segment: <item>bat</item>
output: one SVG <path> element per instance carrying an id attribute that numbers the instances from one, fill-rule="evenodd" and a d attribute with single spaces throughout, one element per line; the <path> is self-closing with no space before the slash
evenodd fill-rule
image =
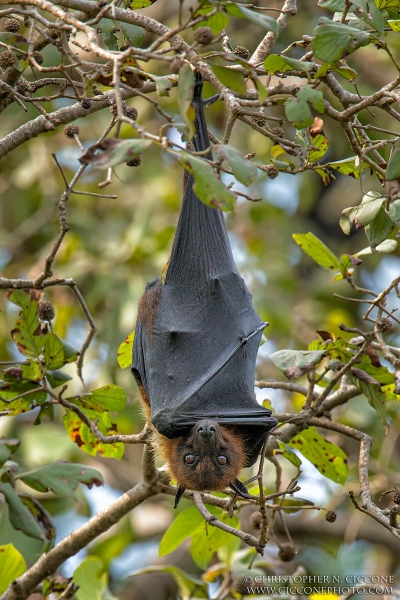
<path id="1" fill-rule="evenodd" d="M 201 202 L 193 191 L 193 176 L 185 173 L 183 202 L 166 274 L 162 281 L 160 277 L 148 283 L 139 303 L 133 350 L 132 371 L 139 388 L 147 417 L 152 423 L 156 444 L 169 466 L 170 474 L 179 482 L 175 506 L 186 489 L 218 491 L 230 487 L 241 496 L 248 497 L 247 489 L 237 478 L 242 468 L 255 464 L 268 432 L 278 424 L 269 411 L 254 400 L 254 375 L 256 358 L 263 330 L 267 326 L 256 313 L 251 296 L 235 265 L 222 212 Z M 197 152 L 209 150 L 210 144 L 203 106 L 210 102 L 202 100 L 203 77 L 197 72 L 193 101 L 195 116 L 194 146 Z M 212 161 L 211 150 L 204 157 Z"/>

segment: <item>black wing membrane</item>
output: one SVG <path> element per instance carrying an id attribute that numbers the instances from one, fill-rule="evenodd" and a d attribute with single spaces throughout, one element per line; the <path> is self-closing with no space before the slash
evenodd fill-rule
<path id="1" fill-rule="evenodd" d="M 254 374 L 256 357 L 263 329 L 267 326 L 256 313 L 251 296 L 235 265 L 222 212 L 201 202 L 192 190 L 193 177 L 187 176 L 182 208 L 164 284 L 159 278 L 147 284 L 146 293 L 151 293 L 159 287 L 159 304 L 150 328 L 138 319 L 134 341 L 132 371 L 138 383 L 143 385 L 151 405 L 152 423 L 162 435 L 171 438 L 182 436 L 198 421 L 205 418 L 213 419 L 222 425 L 233 425 L 240 429 L 246 439 L 247 455 L 247 466 L 254 464 L 267 434 L 278 422 L 270 416 L 271 411 L 258 405 L 254 398 Z M 193 103 L 195 114 L 195 147 L 198 152 L 210 147 L 202 97 L 202 77 L 197 73 Z M 211 151 L 205 158 L 212 159 Z"/>

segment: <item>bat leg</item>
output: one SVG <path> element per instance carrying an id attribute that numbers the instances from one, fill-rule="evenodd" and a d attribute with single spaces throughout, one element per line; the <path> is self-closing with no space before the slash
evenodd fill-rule
<path id="1" fill-rule="evenodd" d="M 237 479 L 235 479 L 235 481 L 230 484 L 229 485 L 230 488 L 237 494 L 246 499 L 253 499 L 254 497 L 248 493 L 247 489 L 244 484 Z"/>

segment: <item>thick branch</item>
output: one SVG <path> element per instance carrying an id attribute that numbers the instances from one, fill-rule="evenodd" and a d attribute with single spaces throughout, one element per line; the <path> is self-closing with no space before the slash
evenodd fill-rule
<path id="1" fill-rule="evenodd" d="M 92 541 L 122 519 L 127 513 L 147 499 L 160 491 L 157 482 L 152 484 L 141 482 L 124 494 L 107 508 L 93 516 L 89 521 L 66 537 L 49 552 L 42 555 L 35 564 L 11 584 L 0 598 L 0 600 L 25 600 L 45 578 L 53 574 L 62 563 L 85 547 Z"/>
<path id="2" fill-rule="evenodd" d="M 295 15 L 297 11 L 296 0 L 285 0 L 281 13 L 277 20 L 278 30 L 278 35 L 272 32 L 269 32 L 258 46 L 249 62 L 254 65 L 257 65 L 263 62 L 272 48 L 280 34 L 286 27 L 291 17 Z"/>
<path id="3" fill-rule="evenodd" d="M 113 104 L 115 96 L 114 91 L 110 90 L 100 96 L 97 96 L 91 99 L 92 104 L 89 109 L 83 108 L 80 102 L 76 103 L 71 106 L 63 108 L 48 114 L 48 117 L 41 115 L 35 119 L 26 123 L 0 140 L 0 160 L 10 152 L 27 141 L 45 132 L 54 130 L 58 126 L 63 125 L 96 112 Z M 155 83 L 147 82 L 140 91 L 148 93 L 156 90 Z M 122 100 L 134 97 L 136 93 L 134 89 L 128 91 L 126 89 L 121 91 Z"/>

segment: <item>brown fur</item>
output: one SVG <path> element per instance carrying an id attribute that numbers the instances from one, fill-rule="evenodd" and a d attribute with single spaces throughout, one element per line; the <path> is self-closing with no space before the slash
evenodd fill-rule
<path id="1" fill-rule="evenodd" d="M 146 327 L 151 339 L 152 336 L 154 320 L 156 315 L 161 296 L 161 280 L 155 286 L 151 288 L 143 294 L 139 301 L 138 310 L 138 318 L 142 324 Z"/>
<path id="2" fill-rule="evenodd" d="M 217 431 L 216 439 L 208 444 L 201 443 L 196 432 L 197 423 L 188 435 L 171 440 L 161 436 L 162 440 L 160 447 L 161 452 L 168 463 L 170 472 L 181 487 L 199 491 L 209 490 L 214 491 L 221 491 L 236 479 L 244 466 L 246 458 L 244 447 L 244 442 L 239 432 L 233 427 L 220 426 L 216 423 L 212 422 Z M 199 457 L 199 462 L 193 467 L 186 465 L 184 459 L 187 454 L 193 454 Z M 222 466 L 215 461 L 221 454 L 227 458 L 227 464 Z"/>
<path id="3" fill-rule="evenodd" d="M 151 411 L 150 404 L 142 384 L 138 383 L 141 394 L 142 406 L 146 421 L 151 427 L 155 453 L 157 457 L 167 462 L 169 471 L 172 477 L 177 480 L 178 486 L 198 491 L 222 491 L 231 483 L 235 481 L 246 462 L 245 445 L 242 437 L 235 427 L 220 426 L 216 423 L 212 422 L 217 429 L 217 439 L 215 444 L 208 447 L 199 447 L 195 431 L 198 424 L 194 426 L 188 435 L 173 439 L 168 438 L 160 434 L 151 424 Z M 187 453 L 198 453 L 201 459 L 194 469 L 185 464 L 184 458 Z M 227 465 L 223 466 L 216 464 L 215 459 L 222 454 L 227 457 Z"/>

